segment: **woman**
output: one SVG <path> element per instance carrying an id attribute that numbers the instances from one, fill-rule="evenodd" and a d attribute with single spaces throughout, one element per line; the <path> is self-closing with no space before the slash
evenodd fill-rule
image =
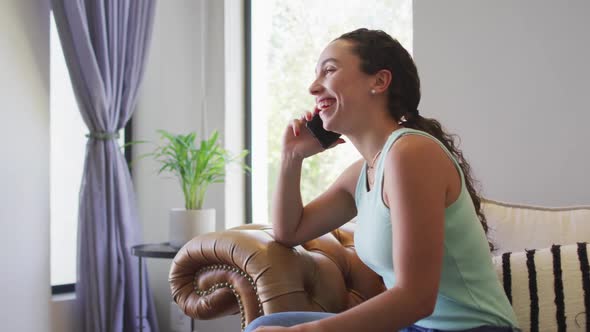
<path id="1" fill-rule="evenodd" d="M 296 331 L 518 331 L 515 315 L 495 273 L 486 236 L 487 226 L 480 205 L 480 198 L 474 189 L 469 166 L 450 135 L 446 134 L 436 120 L 422 117 L 417 108 L 420 100 L 420 84 L 416 67 L 410 55 L 397 41 L 382 31 L 360 29 L 343 35 L 329 44 L 320 56 L 316 70 L 316 78 L 309 89 L 316 100 L 316 110 L 323 121 L 324 129 L 344 134 L 364 158 L 347 168 L 328 190 L 303 208 L 299 185 L 303 160 L 324 150 L 303 126 L 314 115 L 310 112 L 290 123 L 284 135 L 281 168 L 273 206 L 273 228 L 277 241 L 288 246 L 295 246 L 331 231 L 356 216 L 355 247 L 363 262 L 382 277 L 388 290 L 340 314 L 300 312 L 278 313 L 260 317 L 249 325 L 246 331 L 267 332 Z M 340 138 L 332 147 L 345 142 Z"/>

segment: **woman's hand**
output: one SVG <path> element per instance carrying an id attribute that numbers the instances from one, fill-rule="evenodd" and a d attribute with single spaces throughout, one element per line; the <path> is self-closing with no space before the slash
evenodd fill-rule
<path id="1" fill-rule="evenodd" d="M 302 159 L 312 156 L 325 150 L 305 126 L 305 124 L 313 118 L 314 113 L 307 111 L 298 119 L 294 119 L 290 122 L 285 131 L 283 137 L 283 152 Z M 330 148 L 345 142 L 342 138 L 339 138 Z M 319 112 L 316 107 L 315 112 Z"/>

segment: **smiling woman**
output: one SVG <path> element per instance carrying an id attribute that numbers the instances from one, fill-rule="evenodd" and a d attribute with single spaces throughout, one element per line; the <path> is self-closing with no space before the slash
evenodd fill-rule
<path id="1" fill-rule="evenodd" d="M 385 0 L 363 1 L 348 0 L 302 1 L 270 0 L 266 1 L 251 1 L 251 79 L 249 83 L 251 88 L 251 134 L 252 170 L 250 194 L 252 215 L 248 217 L 249 221 L 260 223 L 269 223 L 269 202 L 275 187 L 281 153 L 280 139 L 284 125 L 289 119 L 299 116 L 305 111 L 311 111 L 316 105 L 316 99 L 310 94 L 309 86 L 316 74 L 317 56 L 326 43 L 339 33 L 361 27 L 382 29 L 396 36 L 408 50 L 412 50 L 412 0 Z M 350 144 L 342 144 L 336 148 L 306 160 L 302 170 L 306 175 L 302 180 L 302 198 L 304 202 L 309 202 L 329 186 L 343 169 L 361 157 Z M 333 67 L 327 67 L 322 70 L 330 71 Z M 331 102 L 327 98 L 323 103 Z"/>
<path id="2" fill-rule="evenodd" d="M 386 287 L 384 292 L 358 305 L 334 315 L 327 314 L 323 307 L 316 313 L 295 311 L 274 313 L 257 318 L 246 328 L 245 332 L 330 331 L 440 331 L 507 332 L 517 330 L 518 323 L 512 307 L 496 276 L 487 238 L 487 222 L 481 208 L 481 198 L 474 188 L 470 168 L 454 138 L 447 133 L 437 119 L 421 116 L 418 109 L 421 98 L 420 80 L 417 67 L 411 56 L 397 40 L 381 30 L 361 28 L 343 34 L 329 42 L 320 54 L 317 73 L 308 90 L 315 98 L 325 129 L 344 134 L 363 157 L 343 171 L 329 188 L 307 204 L 301 201 L 301 180 L 308 176 L 301 170 L 305 160 L 346 143 L 340 139 L 327 150 L 316 142 L 310 133 L 299 130 L 313 115 L 309 111 L 289 122 L 283 131 L 280 169 L 272 206 L 272 234 L 275 241 L 286 247 L 310 246 L 310 242 L 339 228 L 352 219 L 356 218 L 353 246 L 362 262 L 381 277 Z"/>

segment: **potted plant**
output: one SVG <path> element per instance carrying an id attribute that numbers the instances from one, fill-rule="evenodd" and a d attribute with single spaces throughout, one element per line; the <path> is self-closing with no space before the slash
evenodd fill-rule
<path id="1" fill-rule="evenodd" d="M 228 151 L 222 148 L 218 142 L 218 132 L 214 131 L 209 138 L 201 141 L 199 146 L 195 145 L 196 133 L 192 132 L 188 134 L 173 134 L 164 130 L 158 130 L 163 142 L 157 146 L 153 152 L 148 154 L 154 158 L 160 165 L 158 173 L 171 173 L 179 181 L 184 197 L 184 208 L 174 208 L 170 211 L 169 234 L 170 245 L 180 247 L 197 235 L 215 231 L 215 208 L 203 209 L 203 203 L 208 186 L 214 183 L 222 183 L 225 177 L 226 167 L 229 163 L 237 163 L 245 171 L 249 171 L 249 167 L 242 162 L 243 158 L 249 153 L 246 149 L 236 156 L 231 156 Z"/>

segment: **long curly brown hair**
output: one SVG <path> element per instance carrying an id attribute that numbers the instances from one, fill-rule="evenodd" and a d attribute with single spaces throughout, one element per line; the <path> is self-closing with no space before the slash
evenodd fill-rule
<path id="1" fill-rule="evenodd" d="M 472 175 L 470 166 L 456 142 L 457 135 L 446 133 L 438 120 L 421 116 L 417 110 L 421 98 L 420 81 L 416 65 L 407 50 L 395 39 L 383 31 L 362 28 L 344 34 L 335 40 L 346 40 L 351 41 L 355 44 L 354 51 L 359 57 L 361 61 L 361 70 L 365 73 L 371 75 L 383 69 L 387 69 L 393 73 L 393 78 L 389 88 L 389 99 L 388 108 L 389 112 L 394 119 L 405 127 L 421 130 L 435 137 L 448 149 L 458 162 L 463 172 L 466 186 L 474 205 L 478 217 L 485 233 L 488 233 L 487 221 L 482 209 L 480 196 L 474 185 L 477 183 Z M 489 241 L 490 251 L 494 251 L 494 245 Z"/>

